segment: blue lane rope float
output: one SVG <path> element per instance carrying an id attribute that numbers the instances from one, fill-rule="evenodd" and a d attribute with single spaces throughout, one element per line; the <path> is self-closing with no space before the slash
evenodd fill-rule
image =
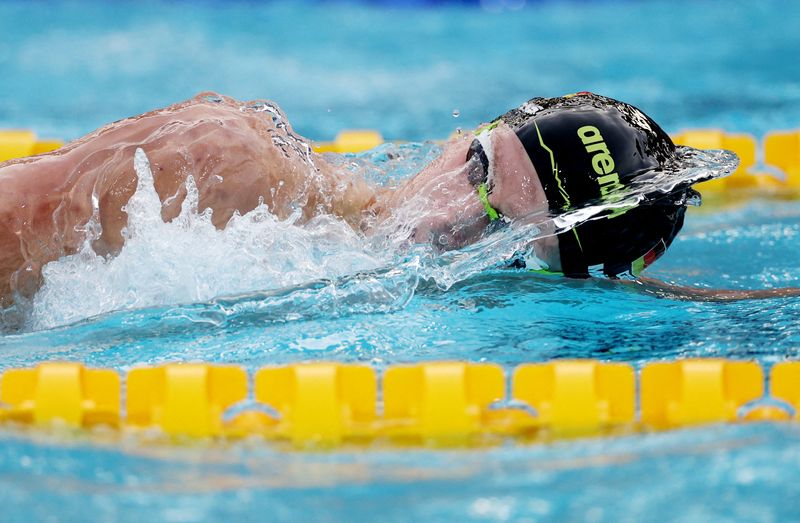
<path id="1" fill-rule="evenodd" d="M 124 376 L 111 369 L 90 369 L 78 363 L 48 362 L 29 369 L 7 369 L 0 380 L 0 422 L 49 427 L 54 423 L 76 428 L 111 427 L 121 432 L 156 431 L 167 437 L 210 438 L 258 437 L 305 446 L 379 441 L 404 444 L 462 444 L 474 441 L 567 437 L 668 429 L 714 423 L 800 420 L 800 362 L 782 362 L 771 367 L 770 390 L 765 394 L 765 374 L 758 363 L 720 359 L 690 359 L 646 364 L 638 374 L 629 364 L 581 360 L 566 360 L 518 365 L 509 376 L 496 364 L 450 361 L 391 366 L 380 373 L 367 365 L 314 362 L 257 369 L 250 388 L 247 371 L 239 366 L 198 363 L 179 363 L 133 369 Z M 123 380 L 126 393 L 122 404 Z"/>

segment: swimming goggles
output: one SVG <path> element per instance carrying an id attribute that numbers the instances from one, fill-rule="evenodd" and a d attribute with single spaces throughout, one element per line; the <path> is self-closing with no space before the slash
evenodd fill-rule
<path id="1" fill-rule="evenodd" d="M 500 226 L 508 224 L 510 220 L 491 205 L 488 198 L 493 188 L 492 181 L 490 175 L 491 172 L 489 159 L 485 149 L 482 144 L 479 137 L 474 139 L 467 153 L 466 160 L 469 168 L 467 174 L 468 180 L 471 185 L 476 188 L 478 197 L 485 210 L 490 221 L 490 225 L 494 231 Z"/>

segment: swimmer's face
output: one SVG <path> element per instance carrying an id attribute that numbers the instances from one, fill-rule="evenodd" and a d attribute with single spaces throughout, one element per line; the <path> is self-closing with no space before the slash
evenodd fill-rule
<path id="1" fill-rule="evenodd" d="M 536 170 L 523 145 L 511 127 L 503 122 L 489 131 L 483 131 L 489 135 L 482 137 L 482 141 L 490 140 L 490 147 L 485 148 L 490 170 L 487 182 L 489 186 L 488 200 L 492 207 L 508 219 L 524 224 L 528 220 L 539 221 L 549 209 L 548 201 Z M 561 267 L 557 237 L 554 234 L 534 241 L 534 248 L 537 258 L 546 263 L 551 270 L 560 271 Z M 477 158 L 472 158 L 469 162 L 472 168 L 483 168 Z"/>

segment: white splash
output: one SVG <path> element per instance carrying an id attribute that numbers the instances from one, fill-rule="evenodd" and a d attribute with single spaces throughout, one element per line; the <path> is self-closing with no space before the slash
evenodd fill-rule
<path id="1" fill-rule="evenodd" d="M 220 296 L 250 291 L 282 288 L 322 278 L 334 278 L 387 265 L 389 255 L 371 250 L 363 238 L 344 222 L 332 216 L 321 216 L 299 226 L 297 222 L 299 214 L 280 222 L 263 204 L 243 216 L 235 215 L 222 231 L 212 225 L 210 209 L 198 214 L 198 194 L 193 177 L 187 177 L 187 193 L 180 215 L 168 224 L 161 219 L 161 203 L 154 187 L 149 161 L 140 148 L 135 154 L 135 169 L 138 176 L 137 190 L 126 206 L 129 226 L 123 231 L 125 246 L 117 256 L 107 258 L 96 255 L 91 247 L 92 240 L 97 237 L 96 217 L 84 228 L 89 234 L 80 252 L 50 263 L 43 270 L 44 284 L 34 299 L 30 326 L 36 330 L 72 322 L 109 311 L 167 304 L 201 302 Z"/>

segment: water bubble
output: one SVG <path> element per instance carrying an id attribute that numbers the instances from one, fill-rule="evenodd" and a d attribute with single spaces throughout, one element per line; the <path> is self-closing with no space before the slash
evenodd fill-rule
<path id="1" fill-rule="evenodd" d="M 458 118 L 460 115 L 460 110 L 456 108 L 452 111 L 452 115 L 454 118 Z"/>

